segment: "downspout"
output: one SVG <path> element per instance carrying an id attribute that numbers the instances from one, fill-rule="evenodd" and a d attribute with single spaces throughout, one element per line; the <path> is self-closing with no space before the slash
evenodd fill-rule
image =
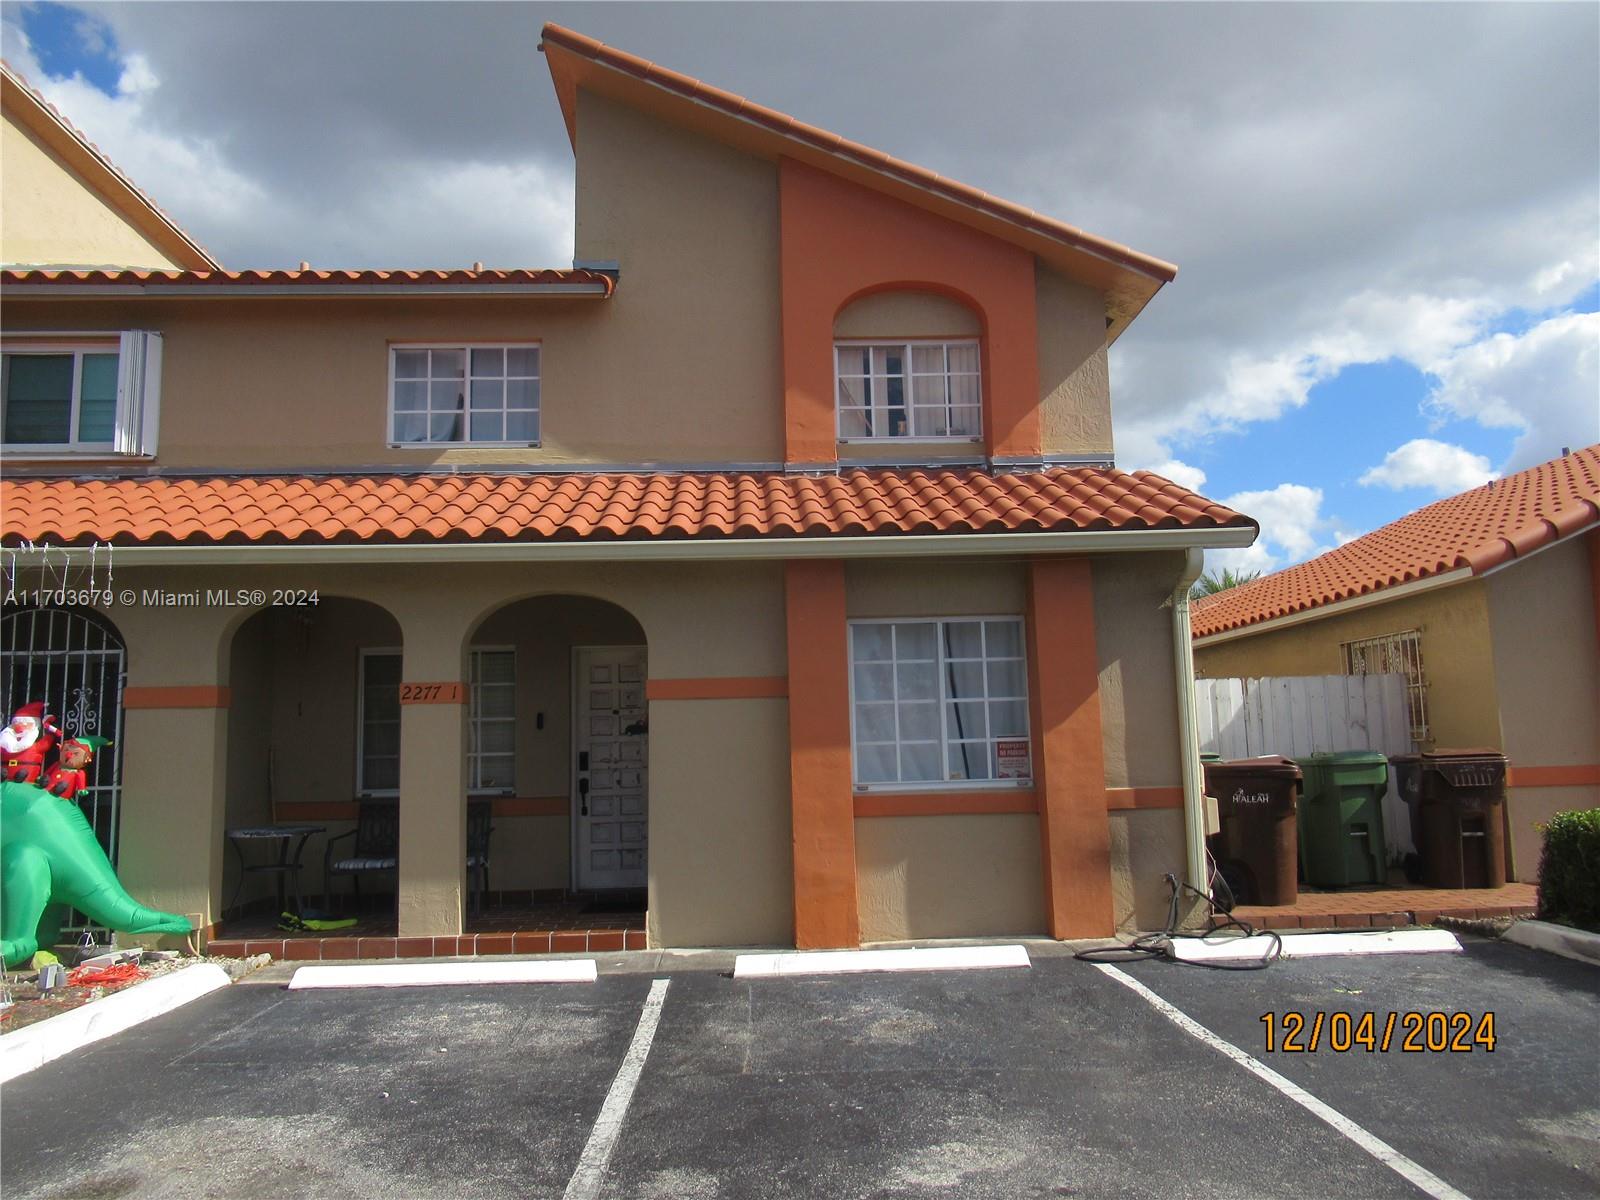
<path id="1" fill-rule="evenodd" d="M 1184 813 L 1187 879 L 1190 885 L 1209 896 L 1205 849 L 1206 817 L 1195 703 L 1195 684 L 1190 616 L 1190 589 L 1204 569 L 1204 551 L 1192 547 L 1186 551 L 1185 564 L 1172 594 L 1171 603 Z"/>

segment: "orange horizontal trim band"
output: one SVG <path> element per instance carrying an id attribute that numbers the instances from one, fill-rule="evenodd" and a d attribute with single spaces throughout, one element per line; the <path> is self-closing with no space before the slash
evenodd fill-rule
<path id="1" fill-rule="evenodd" d="M 648 700 L 700 700 L 754 698 L 782 698 L 788 695 L 788 676 L 765 677 L 727 677 L 652 679 L 647 682 L 646 695 Z"/>
<path id="2" fill-rule="evenodd" d="M 1600 764 L 1581 764 L 1564 766 L 1513 766 L 1508 768 L 1507 787 L 1551 787 L 1600 785 Z"/>
<path id="3" fill-rule="evenodd" d="M 1108 810 L 1157 809 L 1182 808 L 1184 800 L 1183 790 L 1181 786 L 1170 787 L 1108 788 L 1106 792 Z"/>
<path id="4" fill-rule="evenodd" d="M 874 817 L 952 815 L 1026 814 L 1038 812 L 1037 794 L 1032 789 L 985 792 L 923 793 L 882 793 L 858 794 L 854 796 L 854 816 L 858 818 Z"/>
<path id="5" fill-rule="evenodd" d="M 231 693 L 229 688 L 210 686 L 128 686 L 123 691 L 122 702 L 124 709 L 191 709 L 212 708 L 225 709 L 230 706 Z"/>
<path id="6" fill-rule="evenodd" d="M 356 821 L 359 810 L 359 801 L 335 801 L 331 802 L 281 802 L 274 805 L 274 819 L 280 821 Z M 566 816 L 570 810 L 570 800 L 563 796 L 544 797 L 502 797 L 492 799 L 492 814 L 498 818 L 541 816 Z"/>

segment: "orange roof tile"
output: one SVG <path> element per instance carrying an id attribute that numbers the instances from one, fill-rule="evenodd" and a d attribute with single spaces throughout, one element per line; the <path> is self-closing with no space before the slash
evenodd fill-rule
<path id="1" fill-rule="evenodd" d="M 18 101 L 20 111 L 36 121 L 40 118 L 54 126 L 88 155 L 91 160 L 128 191 L 134 201 L 146 209 L 164 231 L 196 260 L 218 270 L 222 265 L 161 208 L 95 144 L 52 105 L 18 72 L 8 63 L 0 61 L 0 76 L 9 87 L 5 90 Z"/>
<path id="2" fill-rule="evenodd" d="M 22 542 L 144 544 L 435 542 L 679 538 L 716 538 L 1254 527 L 1249 519 L 1155 475 L 1093 469 L 1057 469 L 995 476 L 975 469 L 856 470 L 818 478 L 777 473 L 477 475 L 70 480 L 9 478 L 0 482 L 0 533 L 9 546 Z"/>
<path id="3" fill-rule="evenodd" d="M 178 286 L 197 288 L 238 285 L 351 287 L 427 285 L 548 285 L 571 284 L 601 285 L 610 296 L 616 281 L 605 273 L 584 269 L 444 269 L 324 270 L 307 268 L 296 270 L 190 271 L 135 269 L 36 269 L 0 271 L 0 287 L 39 286 L 71 288 Z"/>
<path id="4" fill-rule="evenodd" d="M 1193 636 L 1202 637 L 1259 623 L 1459 569 L 1469 569 L 1477 575 L 1600 522 L 1600 448 L 1597 444 L 1425 507 L 1312 560 L 1195 602 L 1190 609 Z"/>

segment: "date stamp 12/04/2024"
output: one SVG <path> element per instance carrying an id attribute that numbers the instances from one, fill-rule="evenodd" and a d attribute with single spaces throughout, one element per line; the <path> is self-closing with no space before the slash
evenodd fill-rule
<path id="1" fill-rule="evenodd" d="M 1265 1052 L 1302 1053 L 1326 1049 L 1337 1053 L 1356 1052 L 1450 1053 L 1493 1052 L 1496 1044 L 1495 1013 L 1491 1010 L 1476 1016 L 1469 1012 L 1415 1011 L 1379 1013 L 1334 1011 L 1265 1013 L 1259 1018 L 1265 1027 Z"/>

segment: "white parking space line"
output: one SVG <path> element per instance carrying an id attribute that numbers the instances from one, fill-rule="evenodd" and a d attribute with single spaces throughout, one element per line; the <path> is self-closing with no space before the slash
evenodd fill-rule
<path id="1" fill-rule="evenodd" d="M 744 978 L 895 971 L 963 970 L 1030 967 L 1030 960 L 1025 947 L 1018 945 L 1001 946 L 937 947 L 874 950 L 806 951 L 739 955 L 735 963 L 734 978 Z"/>
<path id="2" fill-rule="evenodd" d="M 1396 1150 L 1367 1130 L 1283 1076 L 1195 1021 L 1142 983 L 1110 964 L 1094 963 L 1095 968 L 1141 996 L 1165 1017 L 1195 1038 L 1225 1055 L 1336 1130 L 1370 1155 L 1437 1200 L 1470 1200 L 1467 1196 Z"/>
<path id="3" fill-rule="evenodd" d="M 669 982 L 666 978 L 653 981 L 632 1040 L 609 1090 L 575 1170 L 564 1193 L 564 1200 L 592 1200 L 599 1195 L 607 1167 L 619 1138 L 623 1122 L 655 1036 Z"/>

